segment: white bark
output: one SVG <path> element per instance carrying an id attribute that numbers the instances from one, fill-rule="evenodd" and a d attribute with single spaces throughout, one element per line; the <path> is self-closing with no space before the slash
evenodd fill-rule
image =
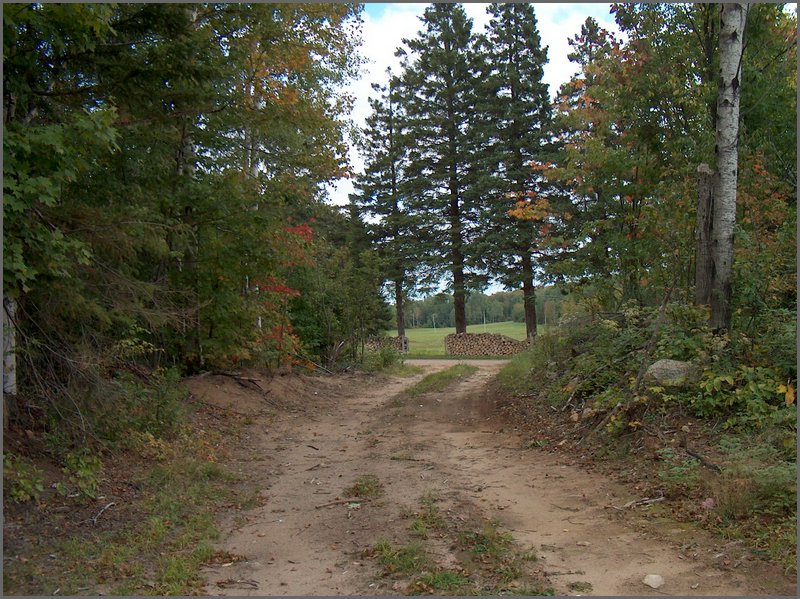
<path id="1" fill-rule="evenodd" d="M 714 197 L 712 241 L 713 245 L 713 281 L 711 302 L 712 308 L 711 325 L 716 331 L 730 328 L 731 314 L 731 283 L 736 205 L 738 165 L 739 113 L 744 32 L 749 6 L 743 3 L 725 3 L 720 6 L 720 31 L 719 38 L 720 60 L 720 84 L 717 103 L 716 150 L 716 186 Z"/>
<path id="2" fill-rule="evenodd" d="M 3 298 L 3 394 L 17 394 L 16 367 L 16 332 L 14 322 L 16 310 L 16 304 L 15 300 L 8 298 Z"/>
<path id="3" fill-rule="evenodd" d="M 8 426 L 8 418 L 9 414 L 8 403 L 8 396 L 17 394 L 16 336 L 15 320 L 16 312 L 16 301 L 5 296 L 3 299 L 3 429 L 5 430 Z"/>

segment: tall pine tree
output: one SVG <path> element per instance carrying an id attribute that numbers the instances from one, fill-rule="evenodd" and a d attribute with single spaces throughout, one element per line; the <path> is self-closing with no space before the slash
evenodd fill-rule
<path id="1" fill-rule="evenodd" d="M 535 270 L 533 251 L 546 214 L 547 201 L 543 178 L 530 165 L 531 161 L 543 162 L 551 141 L 550 127 L 551 111 L 547 84 L 543 82 L 543 68 L 547 61 L 547 48 L 542 48 L 533 6 L 529 4 L 495 3 L 486 8 L 491 17 L 486 35 L 479 38 L 480 73 L 477 108 L 479 116 L 475 125 L 480 143 L 482 181 L 480 187 L 485 200 L 484 227 L 481 237 L 481 256 L 488 268 L 510 286 L 523 288 L 527 336 L 530 340 L 536 335 Z M 515 219 L 509 212 L 522 209 L 535 218 Z"/>
<path id="2" fill-rule="evenodd" d="M 479 218 L 474 182 L 472 126 L 475 112 L 475 77 L 472 23 L 460 4 L 431 4 L 421 17 L 423 28 L 414 39 L 404 41 L 412 52 L 403 59 L 403 97 L 408 117 L 409 162 L 407 179 L 404 190 L 414 211 L 424 216 L 425 226 L 419 229 L 418 238 L 427 244 L 422 254 L 429 257 L 431 266 L 449 270 L 453 292 L 456 332 L 466 332 L 466 294 L 481 282 L 470 262 L 474 257 L 472 244 L 478 228 Z"/>
<path id="3" fill-rule="evenodd" d="M 360 217 L 371 223 L 369 228 L 373 242 L 377 245 L 383 262 L 385 275 L 390 285 L 395 302 L 398 336 L 405 336 L 404 302 L 414 285 L 415 278 L 411 274 L 417 262 L 415 233 L 413 225 L 414 220 L 401 193 L 401 184 L 405 175 L 406 158 L 407 154 L 403 140 L 404 130 L 402 108 L 398 101 L 398 91 L 399 81 L 388 71 L 389 82 L 386 86 L 372 85 L 378 96 L 370 99 L 372 113 L 367 119 L 359 141 L 359 147 L 365 160 L 365 171 L 356 181 L 357 192 L 352 198 Z"/>

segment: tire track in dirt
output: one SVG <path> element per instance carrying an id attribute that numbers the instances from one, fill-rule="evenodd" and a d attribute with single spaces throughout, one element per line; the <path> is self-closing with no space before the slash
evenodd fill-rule
<path id="1" fill-rule="evenodd" d="M 604 477 L 583 471 L 542 450 L 521 450 L 523 438 L 514 432 L 499 432 L 510 425 L 496 420 L 485 387 L 502 365 L 503 361 L 475 361 L 479 371 L 442 393 L 402 399 L 397 394 L 421 378 L 353 377 L 318 382 L 310 391 L 313 408 L 290 419 L 279 417 L 271 427 L 257 421 L 247 450 L 270 460 L 250 465 L 251 474 L 264 480 L 265 505 L 224 522 L 220 548 L 247 559 L 207 570 L 207 593 L 242 595 L 299 595 L 402 594 L 404 587 L 383 578 L 376 563 L 361 556 L 381 538 L 407 540 L 408 512 L 419 508 L 420 496 L 431 492 L 441 499 L 441 508 L 451 521 L 479 514 L 498 519 L 520 543 L 535 548 L 541 559 L 535 566 L 547 574 L 558 595 L 574 594 L 569 583 L 591 583 L 591 594 L 604 595 L 794 595 L 794 582 L 775 569 L 747 559 L 736 546 L 718 547 L 707 533 L 673 522 L 655 531 L 634 513 L 614 510 L 636 496 Z M 385 495 L 353 509 L 339 499 L 359 475 L 376 475 L 384 485 Z M 457 563 L 457 557 L 446 543 L 429 542 L 442 565 Z M 641 579 L 650 573 L 663 575 L 667 583 L 658 592 L 643 585 Z M 431 372 L 453 366 L 453 361 L 411 361 Z M 727 556 L 742 563 L 736 570 L 720 567 Z"/>

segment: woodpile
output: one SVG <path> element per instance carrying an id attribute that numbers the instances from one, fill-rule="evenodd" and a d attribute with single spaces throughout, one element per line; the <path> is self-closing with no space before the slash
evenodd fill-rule
<path id="1" fill-rule="evenodd" d="M 388 347 L 392 348 L 399 353 L 408 353 L 409 349 L 409 340 L 406 336 L 394 337 L 385 336 L 383 337 L 371 337 L 365 341 L 365 345 L 366 349 L 376 352 L 380 351 L 383 347 Z"/>
<path id="2" fill-rule="evenodd" d="M 517 354 L 528 347 L 527 341 L 520 341 L 501 334 L 489 333 L 474 334 L 470 333 L 457 333 L 445 336 L 445 351 L 446 355 L 463 356 L 505 356 Z"/>

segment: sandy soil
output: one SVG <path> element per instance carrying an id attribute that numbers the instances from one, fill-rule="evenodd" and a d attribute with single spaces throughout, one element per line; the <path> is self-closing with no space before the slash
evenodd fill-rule
<path id="1" fill-rule="evenodd" d="M 524 439 L 509 423 L 498 420 L 487 385 L 502 365 L 503 361 L 474 361 L 480 370 L 443 393 L 410 398 L 398 395 L 424 375 L 402 378 L 350 374 L 315 378 L 275 377 L 269 397 L 287 396 L 292 409 L 276 414 L 246 396 L 234 397 L 198 383 L 192 389 L 199 400 L 238 410 L 253 417 L 248 434 L 233 458 L 238 471 L 260 482 L 263 504 L 243 515 L 230 515 L 223 523 L 219 548 L 239 558 L 206 570 L 208 595 L 399 595 L 406 588 L 382 576 L 378 563 L 363 555 L 380 539 L 407 540 L 408 512 L 419 508 L 421 495 L 435 493 L 449 519 L 497 518 L 519 543 L 534 548 L 540 558 L 533 566 L 560 595 L 576 595 L 569 583 L 590 582 L 592 595 L 795 595 L 795 581 L 775 568 L 756 560 L 734 542 L 727 545 L 705 532 L 672 521 L 647 519 L 648 506 L 622 508 L 629 501 L 639 499 L 635 491 L 565 462 L 566 457 L 524 447 Z M 341 498 L 359 475 L 376 475 L 386 489 L 383 497 L 354 507 Z M 430 542 L 441 565 L 458 561 L 451 544 Z M 453 361 L 409 360 L 431 372 L 452 366 Z M 657 591 L 641 583 L 647 574 L 660 574 L 666 583 Z"/>

